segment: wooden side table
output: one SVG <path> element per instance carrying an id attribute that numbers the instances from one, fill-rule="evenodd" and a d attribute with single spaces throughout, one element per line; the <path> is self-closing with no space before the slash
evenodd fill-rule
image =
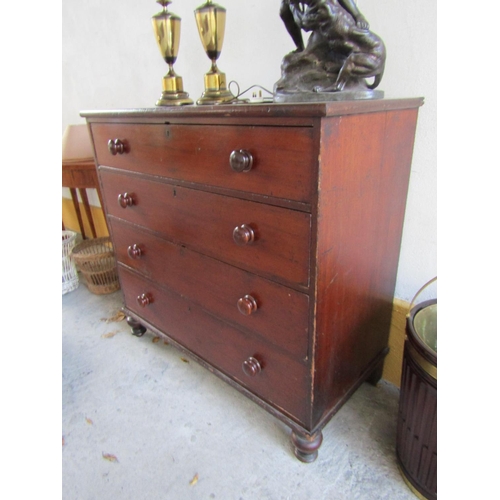
<path id="1" fill-rule="evenodd" d="M 83 202 L 84 209 L 90 228 L 93 238 L 97 236 L 86 189 L 96 189 L 102 207 L 103 206 L 89 132 L 86 124 L 80 125 L 69 125 L 66 129 L 62 141 L 62 187 L 67 187 L 70 191 L 79 226 L 83 239 L 87 239 L 77 194 L 77 189 Z"/>

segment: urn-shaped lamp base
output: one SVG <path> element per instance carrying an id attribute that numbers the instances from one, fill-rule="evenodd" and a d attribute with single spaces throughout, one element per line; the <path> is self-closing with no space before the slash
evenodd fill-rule
<path id="1" fill-rule="evenodd" d="M 198 105 L 210 105 L 228 103 L 234 100 L 235 96 L 227 89 L 226 80 L 226 75 L 217 69 L 215 69 L 205 74 L 204 80 L 205 86 L 205 90 L 197 102 Z"/>
<path id="2" fill-rule="evenodd" d="M 193 100 L 189 98 L 189 94 L 183 90 L 183 82 L 181 76 L 167 74 L 163 79 L 163 91 L 160 99 L 156 102 L 156 106 L 176 106 L 193 104 Z"/>

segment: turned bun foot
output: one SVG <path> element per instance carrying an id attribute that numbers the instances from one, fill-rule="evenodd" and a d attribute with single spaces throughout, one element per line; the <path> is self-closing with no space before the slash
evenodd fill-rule
<path id="1" fill-rule="evenodd" d="M 323 437 L 321 431 L 311 435 L 294 431 L 292 431 L 291 438 L 292 443 L 294 446 L 294 454 L 299 460 L 306 463 L 310 463 L 315 461 L 318 455 L 318 450 L 322 443 Z"/>
<path id="2" fill-rule="evenodd" d="M 382 377 L 383 369 L 383 364 L 382 364 L 376 368 L 370 375 L 366 380 L 368 383 L 374 386 L 377 386 Z"/>
<path id="3" fill-rule="evenodd" d="M 129 316 L 127 316 L 126 320 L 128 324 L 131 328 L 132 333 L 134 336 L 141 337 L 143 336 L 147 329 L 137 321 L 133 318 Z"/>

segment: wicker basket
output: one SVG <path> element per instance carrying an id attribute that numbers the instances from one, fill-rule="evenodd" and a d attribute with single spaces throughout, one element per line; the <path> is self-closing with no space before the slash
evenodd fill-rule
<path id="1" fill-rule="evenodd" d="M 115 258 L 112 243 L 109 237 L 85 240 L 73 248 L 72 254 L 77 268 L 81 273 L 84 282 L 91 292 L 99 295 L 112 293 L 120 288 L 117 272 Z"/>
<path id="2" fill-rule="evenodd" d="M 72 258 L 72 250 L 75 245 L 77 233 L 72 231 L 62 230 L 62 293 L 63 295 L 76 289 L 79 285 L 79 280 L 77 270 L 74 262 Z"/>

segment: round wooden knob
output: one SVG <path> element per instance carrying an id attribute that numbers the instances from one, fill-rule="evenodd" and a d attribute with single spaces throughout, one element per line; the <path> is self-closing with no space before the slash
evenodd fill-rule
<path id="1" fill-rule="evenodd" d="M 261 365 L 257 359 L 253 357 L 249 357 L 243 362 L 242 367 L 244 373 L 248 376 L 253 377 L 259 374 L 262 370 L 262 369 Z"/>
<path id="2" fill-rule="evenodd" d="M 253 163 L 253 158 L 252 154 L 248 151 L 242 149 L 238 150 L 234 150 L 230 155 L 229 161 L 231 169 L 236 172 L 248 172 L 252 169 Z"/>
<path id="3" fill-rule="evenodd" d="M 127 250 L 127 252 L 130 258 L 135 259 L 139 259 L 143 254 L 143 252 L 140 246 L 136 244 L 132 244 L 134 245 L 129 246 Z"/>
<path id="4" fill-rule="evenodd" d="M 108 142 L 108 148 L 109 152 L 113 155 L 119 154 L 123 154 L 125 151 L 125 145 L 121 140 L 117 139 L 110 139 Z"/>
<path id="5" fill-rule="evenodd" d="M 152 295 L 148 293 L 144 293 L 144 294 L 138 296 L 137 299 L 138 304 L 143 308 L 153 303 L 154 300 L 153 299 Z"/>
<path id="6" fill-rule="evenodd" d="M 123 193 L 118 195 L 118 204 L 124 209 L 135 204 L 135 201 L 132 194 L 127 193 Z"/>
<path id="7" fill-rule="evenodd" d="M 255 239 L 255 234 L 252 228 L 249 225 L 243 224 L 236 227 L 233 232 L 233 239 L 237 245 L 249 245 L 253 243 Z"/>
<path id="8" fill-rule="evenodd" d="M 258 310 L 258 305 L 255 299 L 250 295 L 246 295 L 238 300 L 237 305 L 239 312 L 244 315 L 250 315 Z"/>

